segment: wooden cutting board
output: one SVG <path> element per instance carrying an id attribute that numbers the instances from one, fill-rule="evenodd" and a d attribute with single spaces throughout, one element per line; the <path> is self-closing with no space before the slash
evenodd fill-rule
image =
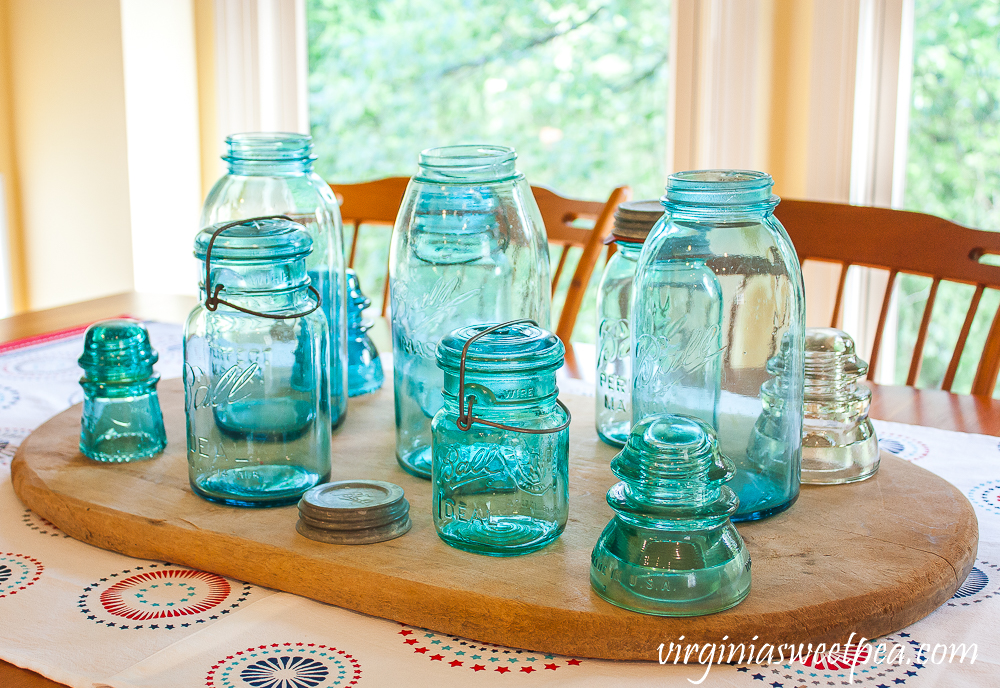
<path id="1" fill-rule="evenodd" d="M 451 548 L 437 538 L 430 516 L 430 483 L 403 473 L 395 461 L 392 388 L 351 400 L 347 422 L 334 438 L 333 480 L 367 477 L 401 484 L 411 505 L 412 531 L 395 541 L 359 546 L 320 544 L 296 534 L 296 507 L 250 510 L 212 504 L 193 495 L 188 485 L 182 384 L 172 379 L 159 385 L 169 444 L 160 458 L 135 464 L 107 465 L 90 461 L 77 451 L 81 406 L 73 407 L 40 427 L 21 445 L 12 466 L 13 485 L 22 502 L 69 534 L 87 543 L 135 557 L 174 562 L 397 621 L 471 639 L 531 650 L 597 658 L 653 660 L 660 643 L 713 641 L 771 643 L 844 642 L 853 631 L 870 639 L 902 628 L 927 615 L 953 595 L 972 567 L 977 549 L 978 525 L 971 505 L 957 488 L 922 468 L 885 454 L 875 478 L 852 485 L 805 488 L 793 508 L 766 521 L 738 525 L 754 561 L 751 595 L 734 609 L 708 616 L 682 619 L 639 615 L 608 604 L 589 589 L 590 554 L 598 536 L 613 514 L 605 502 L 605 491 L 616 481 L 608 466 L 616 451 L 596 439 L 592 397 L 564 397 L 572 412 L 569 522 L 561 538 L 540 552 L 508 559 L 479 556 Z"/>

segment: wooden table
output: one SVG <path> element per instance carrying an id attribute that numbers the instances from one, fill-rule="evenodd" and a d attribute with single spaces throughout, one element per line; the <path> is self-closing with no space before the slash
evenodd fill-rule
<path id="1" fill-rule="evenodd" d="M 951 394 L 940 390 L 921 390 L 905 387 L 869 384 L 873 391 L 871 416 L 877 419 L 963 432 L 1000 436 L 1000 400 L 979 396 Z M 0 343 L 90 323 L 97 320 L 128 314 L 140 318 L 179 323 L 184 321 L 196 301 L 193 297 L 166 296 L 125 293 L 52 309 L 23 314 L 0 320 Z M 36 674 L 0 661 L 0 686 L 7 688 L 48 688 L 62 686 Z M 385 323 L 379 323 L 378 339 L 388 340 Z"/>

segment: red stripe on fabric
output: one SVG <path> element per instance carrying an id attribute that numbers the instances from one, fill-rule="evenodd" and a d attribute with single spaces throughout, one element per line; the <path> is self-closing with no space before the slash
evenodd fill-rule
<path id="1" fill-rule="evenodd" d="M 0 343 L 0 354 L 19 349 L 72 337 L 84 333 L 88 327 L 100 319 L 83 325 L 15 340 L 8 342 Z M 128 318 L 137 319 L 132 316 L 127 314 L 117 315 L 116 318 Z"/>

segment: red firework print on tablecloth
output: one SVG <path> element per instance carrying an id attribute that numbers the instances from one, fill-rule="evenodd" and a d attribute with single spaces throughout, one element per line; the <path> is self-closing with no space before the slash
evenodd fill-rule
<path id="1" fill-rule="evenodd" d="M 102 607 L 109 613 L 136 621 L 177 617 L 201 613 L 219 605 L 232 592 L 229 583 L 223 578 L 214 574 L 193 570 L 158 570 L 142 573 L 120 581 L 101 593 L 100 600 Z M 150 596 L 152 591 L 162 586 L 177 586 L 185 596 L 178 602 L 154 602 L 138 599 Z M 194 582 L 203 582 L 208 588 L 207 594 L 199 596 Z M 133 595 L 138 604 L 125 599 L 124 593 L 140 590 Z M 152 604 L 155 608 L 141 608 L 139 604 Z"/>
<path id="2" fill-rule="evenodd" d="M 399 633 L 404 644 L 417 654 L 423 655 L 427 660 L 457 669 L 466 669 L 476 673 L 485 672 L 523 675 L 554 672 L 566 667 L 579 666 L 583 660 L 555 655 L 508 648 L 446 635 L 412 626 L 404 626 Z"/>
<path id="3" fill-rule="evenodd" d="M 336 686 L 353 686 L 359 683 L 362 673 L 360 663 L 350 654 L 343 650 L 321 644 L 297 642 L 286 642 L 251 647 L 219 659 L 208 671 L 205 684 L 206 688 L 332 688 Z"/>
<path id="4" fill-rule="evenodd" d="M 28 555 L 8 552 L 0 554 L 0 599 L 14 595 L 24 590 L 39 580 L 44 569 L 43 563 Z"/>
<path id="5" fill-rule="evenodd" d="M 77 605 L 87 618 L 110 628 L 168 630 L 187 628 L 221 618 L 241 606 L 251 594 L 252 587 L 243 583 L 235 583 L 215 574 L 168 564 L 145 564 L 111 575 L 85 588 Z"/>
<path id="6" fill-rule="evenodd" d="M 867 647 L 854 646 L 847 650 L 842 650 L 836 653 L 831 653 L 819 656 L 812 654 L 801 661 L 801 665 L 822 671 L 828 671 L 846 669 L 864 664 L 870 658 L 871 653 Z"/>

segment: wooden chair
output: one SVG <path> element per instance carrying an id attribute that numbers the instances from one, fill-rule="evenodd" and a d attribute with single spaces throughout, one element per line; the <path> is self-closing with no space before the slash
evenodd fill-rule
<path id="1" fill-rule="evenodd" d="M 889 277 L 874 338 L 868 378 L 873 379 L 894 284 L 900 272 L 932 277 L 932 281 L 909 366 L 906 384 L 914 387 L 919 374 L 926 337 L 939 285 L 943 281 L 975 285 L 975 290 L 942 384 L 943 390 L 950 391 L 985 287 L 1000 288 L 1000 267 L 979 262 L 984 255 L 1000 255 L 1000 233 L 971 229 L 932 215 L 888 209 L 783 199 L 774 213 L 787 230 L 801 261 L 808 259 L 839 263 L 841 268 L 831 326 L 836 327 L 840 317 L 848 266 L 853 265 L 889 270 Z M 972 394 L 992 396 L 1000 369 L 1000 315 L 999 311 L 993 320 L 973 383 Z"/>
<path id="2" fill-rule="evenodd" d="M 532 185 L 532 191 L 540 210 L 550 245 L 557 245 L 560 251 L 556 267 L 553 273 L 551 287 L 554 294 L 565 267 L 569 251 L 578 246 L 582 251 L 572 278 L 559 318 L 555 333 L 564 343 L 567 353 L 567 368 L 574 377 L 580 376 L 570 341 L 584 296 L 603 248 L 605 239 L 610 233 L 614 220 L 614 213 L 619 204 L 631 199 L 631 190 L 627 185 L 614 188 L 606 202 L 581 200 L 564 197 L 545 187 Z M 593 222 L 593 228 L 580 226 L 580 220 Z"/>
<path id="3" fill-rule="evenodd" d="M 340 210 L 345 226 L 353 226 L 353 233 L 347 266 L 353 268 L 356 254 L 361 225 L 387 225 L 391 229 L 396 219 L 409 179 L 408 177 L 390 177 L 372 181 L 352 184 L 329 184 L 341 203 Z M 381 315 L 385 316 L 387 312 L 389 283 L 387 271 L 384 287 Z"/>
<path id="4" fill-rule="evenodd" d="M 549 243 L 558 247 L 559 257 L 551 279 L 551 288 L 554 295 L 564 269 L 570 250 L 578 246 L 582 251 L 570 284 L 555 333 L 567 344 L 570 340 L 584 295 L 604 245 L 605 240 L 613 227 L 615 211 L 619 204 L 631 198 L 631 188 L 624 186 L 614 189 L 606 202 L 581 200 L 564 197 L 543 186 L 532 186 L 532 191 L 541 212 Z M 592 228 L 579 225 L 580 220 L 594 223 Z"/>

